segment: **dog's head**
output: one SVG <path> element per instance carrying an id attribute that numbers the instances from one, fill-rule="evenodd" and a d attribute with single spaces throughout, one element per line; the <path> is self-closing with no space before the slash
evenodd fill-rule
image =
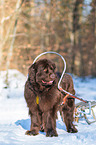
<path id="1" fill-rule="evenodd" d="M 41 59 L 36 62 L 37 63 L 32 64 L 28 71 L 29 75 L 29 76 L 31 83 L 38 83 L 41 87 L 41 85 L 44 86 L 48 87 L 52 85 L 56 80 L 56 76 L 55 69 L 56 68 L 55 64 L 51 61 L 47 59 Z"/>

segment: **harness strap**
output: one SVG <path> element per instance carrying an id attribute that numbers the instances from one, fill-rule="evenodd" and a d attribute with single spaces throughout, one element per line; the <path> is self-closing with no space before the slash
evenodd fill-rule
<path id="1" fill-rule="evenodd" d="M 69 95 L 68 93 L 63 99 L 63 103 L 61 104 L 65 104 L 66 100 Z"/>
<path id="2" fill-rule="evenodd" d="M 90 103 L 88 102 L 90 101 L 84 100 L 81 98 L 77 97 L 77 96 L 70 93 L 64 90 L 62 90 L 64 89 L 60 87 L 59 90 L 63 95 L 67 94 L 68 95 L 64 96 L 63 101 L 61 104 L 61 105 L 65 103 L 68 96 L 71 96 L 69 97 L 77 99 L 86 103 Z"/>

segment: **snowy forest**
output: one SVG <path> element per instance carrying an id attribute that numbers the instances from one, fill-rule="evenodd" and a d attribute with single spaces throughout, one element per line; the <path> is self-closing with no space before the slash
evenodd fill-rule
<path id="1" fill-rule="evenodd" d="M 43 145 L 41 144 L 48 145 L 96 145 L 96 0 L 0 0 L 0 145 Z M 77 105 L 82 101 L 75 99 L 74 112 L 74 118 L 73 122 L 79 132 L 75 133 L 68 133 L 65 125 L 59 111 L 57 113 L 56 126 L 56 130 L 58 134 L 58 137 L 46 137 L 46 133 L 39 131 L 38 135 L 34 136 L 29 136 L 25 135 L 25 131 L 30 130 L 31 122 L 30 117 L 28 113 L 29 112 L 24 96 L 24 91 L 25 83 L 28 77 L 28 69 L 38 55 L 47 51 L 53 51 L 60 54 L 65 58 L 67 66 L 66 72 L 70 74 L 72 77 L 75 91 L 75 95 L 80 98 L 87 101 L 87 105 L 83 106 Z M 63 68 L 63 64 L 61 59 L 54 54 L 47 54 L 46 57 L 51 60 L 51 58 L 56 65 L 57 71 L 62 72 Z"/>
<path id="2" fill-rule="evenodd" d="M 92 76 L 96 76 L 96 0 L 11 0 L 13 1 L 5 0 L 0 0 L 0 70 L 16 69 L 26 75 L 28 68 L 33 61 L 36 56 L 43 52 L 48 51 L 54 51 L 59 53 L 66 59 L 67 65 L 67 72 L 72 73 L 79 76 L 86 76 L 90 75 Z M 49 55 L 48 57 L 51 58 L 59 64 L 57 69 L 62 70 L 62 65 L 54 54 L 54 56 Z"/>

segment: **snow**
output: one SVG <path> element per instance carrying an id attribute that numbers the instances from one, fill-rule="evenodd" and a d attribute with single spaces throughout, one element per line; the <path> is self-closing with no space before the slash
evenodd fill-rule
<path id="1" fill-rule="evenodd" d="M 8 74 L 9 87 L 7 88 L 5 81 L 6 77 L 6 71 L 1 71 L 0 74 L 0 145 L 32 145 L 40 145 L 42 144 L 47 145 L 51 144 L 52 145 L 82 145 L 95 145 L 96 143 L 96 123 L 89 125 L 86 123 L 85 119 L 80 119 L 79 123 L 73 122 L 75 123 L 78 130 L 78 133 L 73 134 L 71 133 L 66 132 L 66 128 L 58 111 L 57 127 L 58 137 L 46 137 L 46 133 L 39 132 L 39 135 L 35 136 L 29 136 L 25 135 L 25 131 L 29 129 L 30 129 L 30 118 L 28 114 L 28 110 L 27 105 L 24 98 L 24 85 L 27 77 L 26 77 L 18 71 L 16 70 L 10 70 L 9 69 Z M 85 77 L 84 79 L 81 78 L 76 76 L 72 76 L 73 78 L 75 89 L 78 96 L 87 100 L 92 100 L 96 101 L 96 78 L 89 77 Z M 94 107 L 95 116 L 96 114 L 96 107 Z M 78 102 L 76 99 L 76 103 Z"/>

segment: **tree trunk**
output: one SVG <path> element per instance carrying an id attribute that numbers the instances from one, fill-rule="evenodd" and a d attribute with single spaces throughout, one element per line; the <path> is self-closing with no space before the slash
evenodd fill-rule
<path id="1" fill-rule="evenodd" d="M 16 32 L 18 19 L 18 13 L 16 13 L 15 17 L 16 21 L 15 19 L 15 22 L 13 30 L 13 36 L 9 50 L 7 57 L 6 70 L 6 80 L 5 80 L 7 87 L 9 83 L 8 82 L 8 70 L 10 67 L 10 62 L 12 57 L 13 51 L 13 47 L 14 45 Z M 20 7 L 21 7 L 24 0 L 22 0 L 21 4 L 20 3 L 21 0 L 18 0 L 16 6 L 16 12 L 18 11 L 19 12 Z"/>
<path id="2" fill-rule="evenodd" d="M 2 43 L 4 38 L 3 33 L 4 35 L 4 24 L 2 20 L 3 19 L 5 14 L 4 13 L 4 0 L 1 0 L 1 4 L 0 2 L 1 8 L 1 17 L 2 15 L 1 20 L 1 24 L 0 33 L 1 31 L 0 36 L 0 67 L 2 63 L 2 50 L 3 52 L 2 47 L 3 49 L 2 45 L 4 43 Z"/>

